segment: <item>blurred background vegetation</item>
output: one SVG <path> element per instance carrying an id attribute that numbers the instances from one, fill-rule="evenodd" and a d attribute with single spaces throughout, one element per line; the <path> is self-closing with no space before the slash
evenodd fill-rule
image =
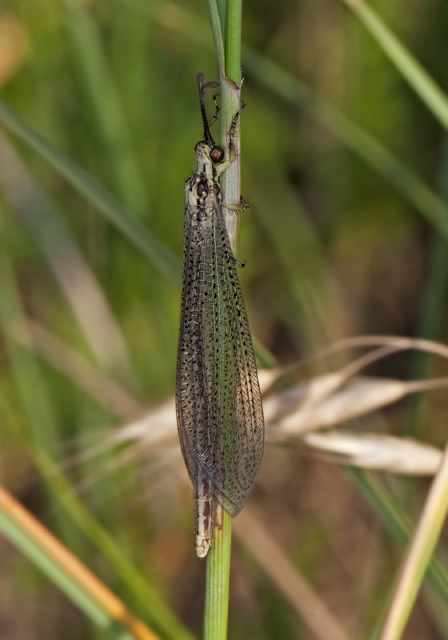
<path id="1" fill-rule="evenodd" d="M 183 232 L 184 180 L 194 168 L 194 147 L 202 132 L 195 82 L 197 72 L 215 80 L 217 71 L 205 2 L 156 0 L 4 0 L 0 10 L 0 78 L 2 102 L 53 146 L 103 186 L 147 232 L 148 244 L 136 226 L 143 249 L 72 184 L 21 136 L 13 135 L 4 111 L 0 136 L 1 347 L 0 390 L 1 423 L 0 481 L 134 609 L 152 622 L 118 575 L 68 515 L 69 485 L 181 621 L 197 636 L 201 627 L 203 566 L 193 555 L 191 488 L 162 454 L 144 469 L 116 463 L 117 449 L 89 458 L 86 454 L 106 432 L 174 394 Z M 349 8 L 336 0 L 245 0 L 243 12 L 243 52 L 242 186 L 252 209 L 241 216 L 238 256 L 248 264 L 240 273 L 260 363 L 291 363 L 304 359 L 338 339 L 358 334 L 423 335 L 446 342 L 447 240 L 448 149 L 443 128 Z M 289 448 L 269 448 L 251 501 L 287 554 L 294 559 L 353 638 L 364 637 L 375 625 L 402 553 L 341 469 L 314 461 Z M 106 638 L 39 572 L 0 536 L 0 639 Z M 229 638 L 269 639 L 310 638 L 310 634 L 242 546 L 235 543 Z M 448 4 L 442 0 L 373 0 L 375 9 L 442 88 L 447 88 Z M 444 444 L 447 402 L 440 391 L 419 402 L 412 400 L 355 425 Z M 110 380 L 116 380 L 134 400 L 92 398 L 74 375 L 63 371 L 67 346 Z M 436 364 L 414 355 L 404 354 L 382 361 L 368 373 L 406 379 L 436 372 Z M 430 599 L 420 599 L 405 639 L 448 638 Z M 425 486 L 388 478 L 389 488 L 408 501 L 410 515 L 417 513 Z M 304 377 L 332 370 L 329 360 L 303 370 Z M 69 483 L 65 489 L 47 457 L 55 461 Z M 30 332 L 39 337 L 37 348 L 30 346 Z M 162 637 L 180 637 L 162 630 Z"/>

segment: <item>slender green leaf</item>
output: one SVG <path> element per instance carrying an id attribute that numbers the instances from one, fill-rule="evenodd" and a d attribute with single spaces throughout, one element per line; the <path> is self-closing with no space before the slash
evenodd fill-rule
<path id="1" fill-rule="evenodd" d="M 87 173 L 53 146 L 39 134 L 28 125 L 4 103 L 0 103 L 0 121 L 6 128 L 17 136 L 28 145 L 50 164 L 54 170 L 71 184 L 74 188 L 91 202 L 164 276 L 176 283 L 180 283 L 180 265 L 178 260 L 134 217 L 122 207 L 116 199 Z"/>
<path id="2" fill-rule="evenodd" d="M 23 553 L 78 606 L 94 623 L 112 638 L 119 640 L 135 640 L 135 636 L 124 630 L 92 596 L 47 553 L 30 533 L 23 529 L 12 516 L 0 507 L 0 529 L 7 538 Z"/>
<path id="3" fill-rule="evenodd" d="M 444 127 L 448 129 L 448 97 L 434 81 L 427 72 L 411 54 L 397 37 L 384 23 L 374 9 L 361 0 L 343 0 L 346 5 L 357 15 L 385 53 L 422 100 Z"/>

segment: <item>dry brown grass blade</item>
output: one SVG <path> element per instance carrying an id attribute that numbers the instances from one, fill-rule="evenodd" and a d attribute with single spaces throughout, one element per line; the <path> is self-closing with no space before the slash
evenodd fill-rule
<path id="1" fill-rule="evenodd" d="M 40 247 L 59 286 L 101 367 L 109 371 L 118 371 L 129 380 L 136 384 L 134 373 L 126 343 L 102 289 L 79 248 L 63 225 L 58 213 L 33 179 L 13 146 L 6 137 L 0 133 L 0 182 L 5 195 L 19 219 L 30 229 Z M 0 44 L 2 22 L 0 19 Z"/>
<path id="2" fill-rule="evenodd" d="M 112 619 L 128 630 L 139 640 L 160 640 L 159 636 L 153 633 L 142 621 L 135 617 L 119 599 L 86 567 L 19 503 L 0 486 L 0 509 L 6 513 L 15 523 L 33 539 L 46 554 L 50 557 L 88 593 L 92 599 L 99 603 Z"/>
<path id="3" fill-rule="evenodd" d="M 440 460 L 440 465 L 429 492 L 422 515 L 419 520 L 406 560 L 403 565 L 381 636 L 381 640 L 393 640 L 401 637 L 407 622 L 438 539 L 443 525 L 446 519 L 448 504 L 448 446 Z"/>
<path id="4" fill-rule="evenodd" d="M 385 435 L 368 433 L 360 434 L 338 431 L 326 433 L 310 433 L 303 436 L 303 443 L 326 461 L 338 464 L 345 464 L 359 467 L 415 476 L 435 474 L 441 462 L 442 452 L 436 448 L 413 440 Z"/>
<path id="5" fill-rule="evenodd" d="M 283 370 L 294 370 L 306 363 L 313 362 L 339 352 L 351 349 L 356 349 L 370 347 L 376 347 L 379 349 L 388 349 L 390 353 L 406 350 L 418 350 L 447 359 L 448 359 L 448 347 L 442 343 L 419 338 L 411 338 L 398 336 L 384 335 L 363 335 L 361 336 L 354 336 L 340 340 L 316 352 L 310 357 L 302 362 L 291 365 Z M 282 372 L 281 367 L 277 371 Z"/>
<path id="6" fill-rule="evenodd" d="M 340 371 L 297 384 L 289 389 L 270 394 L 264 401 L 267 442 L 302 442 L 325 455 L 328 461 L 399 473 L 421 475 L 434 473 L 440 454 L 437 449 L 408 440 L 370 434 L 361 435 L 335 432 L 331 434 L 315 434 L 314 439 L 309 432 L 338 424 L 382 408 L 414 392 L 448 385 L 448 379 L 409 382 L 359 377 L 347 379 L 348 374 L 378 355 L 378 349 L 352 363 Z M 27 326 L 33 341 L 33 347 L 44 359 L 127 423 L 119 429 L 113 431 L 102 441 L 101 450 L 124 443 L 135 444 L 135 457 L 144 460 L 151 450 L 164 446 L 178 447 L 174 402 L 172 398 L 150 411 L 117 383 L 87 363 L 84 359 L 37 323 L 29 320 Z M 16 332 L 15 337 L 23 343 L 24 338 Z M 271 384 L 271 373 L 263 377 Z M 399 345 L 408 345 L 410 341 L 399 341 Z"/>
<path id="7" fill-rule="evenodd" d="M 73 382 L 77 387 L 83 390 L 89 395 L 116 415 L 125 420 L 144 411 L 146 407 L 118 383 L 88 363 L 85 359 L 38 323 L 27 319 L 26 330 L 33 344 L 28 345 L 28 337 L 20 329 L 20 323 L 16 323 L 11 330 L 12 337 L 25 347 L 31 348 L 47 362 Z"/>
<path id="8" fill-rule="evenodd" d="M 398 400 L 410 393 L 421 390 L 447 386 L 448 380 L 444 379 L 406 383 L 396 380 L 350 377 L 366 364 L 392 351 L 389 346 L 380 345 L 377 349 L 356 360 L 340 371 L 295 385 L 289 389 L 270 394 L 264 401 L 268 442 L 301 442 L 330 461 L 402 473 L 433 474 L 441 453 L 432 447 L 389 436 L 362 435 L 336 432 L 321 434 L 308 432 L 371 412 Z M 36 323 L 29 323 L 34 345 L 26 344 L 67 376 L 76 384 L 125 420 L 127 424 L 104 437 L 100 447 L 129 444 L 137 460 L 149 460 L 152 452 L 160 452 L 162 446 L 176 452 L 174 460 L 181 460 L 177 437 L 174 400 L 170 399 L 155 409 L 147 410 L 115 382 L 97 371 Z M 236 531 L 295 609 L 309 623 L 319 638 L 346 639 L 344 631 L 340 629 L 325 606 L 298 573 L 262 526 L 245 510 L 235 522 Z M 278 370 L 273 374 L 269 371 L 265 377 L 268 387 L 282 371 Z M 400 341 L 399 346 L 409 348 L 410 341 Z M 130 456 L 124 455 L 123 460 L 127 461 Z"/>
<path id="9" fill-rule="evenodd" d="M 448 387 L 448 378 L 421 381 L 403 382 L 398 380 L 356 377 L 344 384 L 346 375 L 342 372 L 316 378 L 310 382 L 296 384 L 289 389 L 270 396 L 264 402 L 265 416 L 269 431 L 269 440 L 285 442 L 301 436 L 305 433 L 324 427 L 334 426 L 380 409 L 400 400 L 411 393 L 419 391 Z"/>
<path id="10" fill-rule="evenodd" d="M 399 400 L 407 394 L 425 387 L 448 386 L 447 379 L 431 381 L 404 383 L 400 381 L 359 378 L 352 380 L 341 389 L 336 389 L 340 379 L 336 373 L 307 383 L 300 384 L 267 398 L 264 403 L 266 423 L 266 439 L 268 443 L 305 443 L 308 447 L 321 452 L 328 461 L 397 473 L 420 475 L 432 475 L 440 462 L 440 450 L 412 440 L 372 434 L 361 434 L 336 431 L 326 434 L 308 433 L 367 414 Z M 149 451 L 162 445 L 177 444 L 174 402 L 171 398 L 162 405 L 150 411 L 111 434 L 109 442 L 113 444 L 138 442 L 142 460 Z"/>
<path id="11" fill-rule="evenodd" d="M 340 340 L 316 352 L 311 356 L 300 361 L 286 366 L 282 366 L 267 370 L 259 371 L 261 389 L 263 394 L 267 394 L 276 382 L 281 378 L 292 374 L 298 371 L 306 365 L 326 358 L 337 353 L 351 349 L 357 349 L 369 347 L 376 347 L 373 350 L 353 361 L 339 373 L 347 379 L 358 372 L 364 367 L 388 355 L 405 350 L 419 350 L 448 360 L 448 347 L 444 344 L 424 339 L 383 335 L 373 336 L 367 335 L 365 336 L 356 336 Z"/>
<path id="12" fill-rule="evenodd" d="M 448 347 L 442 343 L 424 339 L 385 335 L 364 335 L 346 338 L 337 342 L 317 353 L 315 357 L 320 357 L 328 355 L 335 352 L 352 348 L 369 347 L 387 347 L 395 351 L 414 349 L 437 355 L 448 360 Z"/>

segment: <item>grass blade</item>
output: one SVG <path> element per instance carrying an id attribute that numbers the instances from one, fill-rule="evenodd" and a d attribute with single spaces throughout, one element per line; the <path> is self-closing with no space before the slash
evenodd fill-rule
<path id="1" fill-rule="evenodd" d="M 53 146 L 27 124 L 11 109 L 4 104 L 0 102 L 0 121 L 6 128 L 17 136 L 49 163 L 56 172 L 66 180 L 98 209 L 161 273 L 176 284 L 180 282 L 180 263 L 139 221 L 123 208 L 116 199 L 87 173 Z"/>
<path id="2" fill-rule="evenodd" d="M 0 487 L 0 528 L 6 536 L 79 606 L 92 621 L 116 640 L 157 640 L 158 636 L 153 633 L 125 607 L 123 603 L 115 596 L 51 534 L 9 494 Z"/>
<path id="3" fill-rule="evenodd" d="M 343 0 L 348 7 L 356 14 L 384 52 L 421 99 L 444 127 L 448 129 L 448 98 L 420 64 L 409 52 L 395 35 L 382 21 L 372 8 L 361 0 Z"/>

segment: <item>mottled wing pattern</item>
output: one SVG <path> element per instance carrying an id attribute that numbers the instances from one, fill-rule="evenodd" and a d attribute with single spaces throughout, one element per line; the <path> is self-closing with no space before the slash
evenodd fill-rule
<path id="1" fill-rule="evenodd" d="M 214 215 L 211 272 L 212 281 L 216 282 L 209 303 L 213 321 L 207 325 L 203 336 L 206 350 L 212 345 L 208 354 L 213 365 L 212 384 L 209 393 L 212 418 L 209 428 L 210 434 L 207 442 L 209 459 L 218 458 L 221 462 L 208 469 L 206 474 L 214 493 L 232 515 L 236 515 L 244 506 L 261 464 L 264 442 L 264 424 L 261 399 L 253 347 L 243 298 L 237 272 L 237 266 L 232 253 L 221 209 L 217 207 Z"/>
<path id="2" fill-rule="evenodd" d="M 203 305 L 205 269 L 204 254 L 204 228 L 197 226 L 192 226 L 188 209 L 185 213 L 184 244 L 184 266 L 181 317 L 178 350 L 176 390 L 176 408 L 179 437 L 182 451 L 189 475 L 197 492 L 198 468 L 201 464 L 198 456 L 204 423 L 208 424 L 207 387 L 205 375 L 204 351 L 202 347 L 203 323 L 203 316 L 201 309 Z"/>
<path id="3" fill-rule="evenodd" d="M 197 493 L 200 489 L 198 482 L 207 482 L 216 497 L 231 515 L 236 515 L 244 506 L 260 466 L 264 448 L 264 424 L 261 398 L 255 360 L 245 307 L 238 278 L 236 262 L 233 257 L 221 210 L 217 204 L 212 215 L 194 227 L 186 220 L 185 236 L 184 281 L 177 377 L 177 407 L 180 441 L 189 473 Z"/>

